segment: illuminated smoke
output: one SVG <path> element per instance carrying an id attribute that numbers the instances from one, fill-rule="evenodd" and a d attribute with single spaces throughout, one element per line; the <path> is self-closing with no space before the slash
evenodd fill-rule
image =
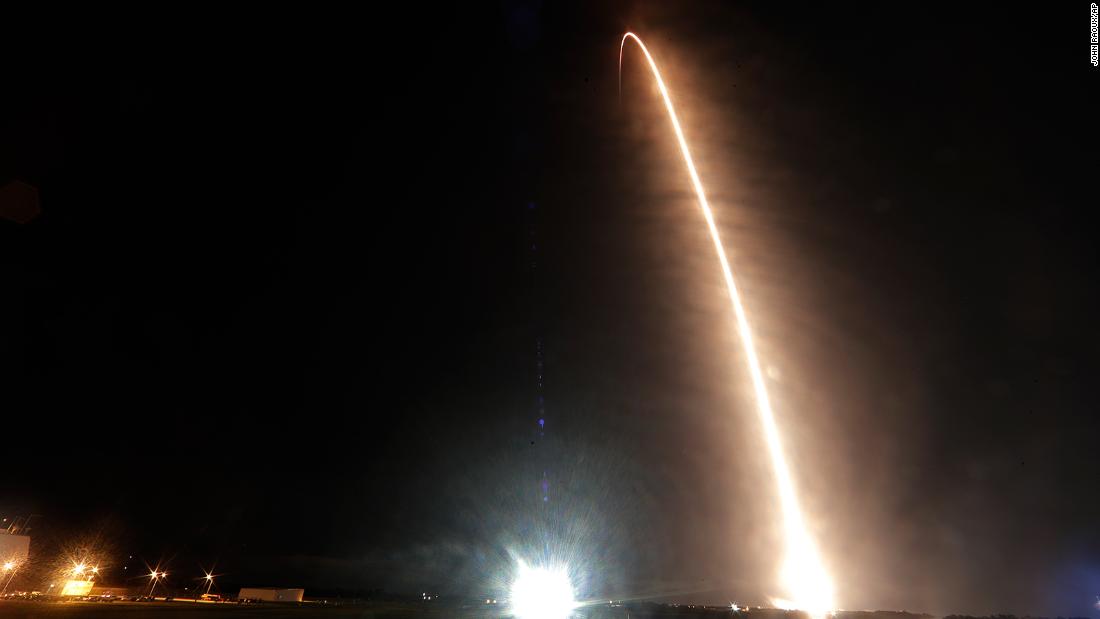
<path id="1" fill-rule="evenodd" d="M 789 599 L 772 601 L 778 606 L 805 610 L 818 618 L 833 610 L 833 584 L 821 562 L 816 546 L 806 529 L 772 409 L 760 365 L 754 345 L 750 326 L 711 210 L 668 91 L 655 61 L 642 41 L 634 33 L 628 32 L 623 35 L 620 47 L 619 65 L 621 81 L 622 56 L 628 39 L 632 39 L 644 54 L 662 97 L 686 167 L 711 236 L 720 263 L 748 364 L 758 410 L 775 477 L 782 510 L 786 550 L 780 577 Z"/>

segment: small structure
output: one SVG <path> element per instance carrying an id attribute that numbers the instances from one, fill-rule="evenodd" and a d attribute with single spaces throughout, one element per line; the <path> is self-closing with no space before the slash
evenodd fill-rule
<path id="1" fill-rule="evenodd" d="M 94 584 L 92 580 L 76 579 L 70 579 L 65 582 L 60 595 L 65 596 L 69 596 L 82 597 L 90 595 Z"/>
<path id="2" fill-rule="evenodd" d="M 238 595 L 238 600 L 256 600 L 276 602 L 302 602 L 304 595 L 304 589 L 300 588 L 258 588 L 250 587 L 241 589 Z"/>

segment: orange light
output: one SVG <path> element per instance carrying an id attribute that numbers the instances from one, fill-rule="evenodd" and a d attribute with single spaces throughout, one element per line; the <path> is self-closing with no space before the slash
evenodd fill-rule
<path id="1" fill-rule="evenodd" d="M 784 454 L 778 429 L 754 344 L 751 328 L 734 279 L 715 220 L 668 91 L 655 61 L 641 39 L 632 32 L 626 32 L 621 40 L 619 61 L 621 74 L 623 50 L 628 39 L 632 39 L 644 54 L 660 92 L 681 152 L 684 163 L 695 192 L 717 254 L 750 371 L 757 407 L 776 480 L 783 516 L 786 547 L 785 561 L 780 576 L 791 598 L 791 606 L 810 612 L 814 617 L 822 617 L 834 608 L 832 581 L 821 562 L 814 542 L 806 529 L 794 486 Z"/>

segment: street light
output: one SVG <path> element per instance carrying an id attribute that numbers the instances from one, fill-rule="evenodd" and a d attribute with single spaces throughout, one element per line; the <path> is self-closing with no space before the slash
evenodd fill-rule
<path id="1" fill-rule="evenodd" d="M 155 586 L 159 578 L 164 577 L 162 576 L 167 575 L 154 570 L 150 572 L 151 583 L 149 596 L 152 597 Z"/>
<path id="2" fill-rule="evenodd" d="M 15 577 L 18 565 L 15 561 L 9 559 L 3 563 L 2 569 L 5 577 L 2 590 L 0 588 L 0 595 L 5 594 L 8 588 Z"/>

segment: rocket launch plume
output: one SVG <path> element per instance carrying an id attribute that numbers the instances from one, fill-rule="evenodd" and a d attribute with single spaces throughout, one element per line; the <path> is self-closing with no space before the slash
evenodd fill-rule
<path id="1" fill-rule="evenodd" d="M 806 529 L 794 484 L 784 454 L 783 447 L 756 351 L 749 322 L 707 198 L 667 88 L 654 59 L 641 39 L 631 31 L 622 37 L 619 59 L 620 81 L 623 52 L 628 39 L 633 40 L 644 54 L 664 103 L 689 176 L 711 236 L 724 278 L 749 369 L 758 411 L 776 482 L 782 511 L 785 542 L 785 557 L 780 577 L 788 599 L 775 601 L 777 605 L 808 611 L 812 616 L 819 617 L 833 610 L 833 584 L 820 559 L 816 545 Z"/>

